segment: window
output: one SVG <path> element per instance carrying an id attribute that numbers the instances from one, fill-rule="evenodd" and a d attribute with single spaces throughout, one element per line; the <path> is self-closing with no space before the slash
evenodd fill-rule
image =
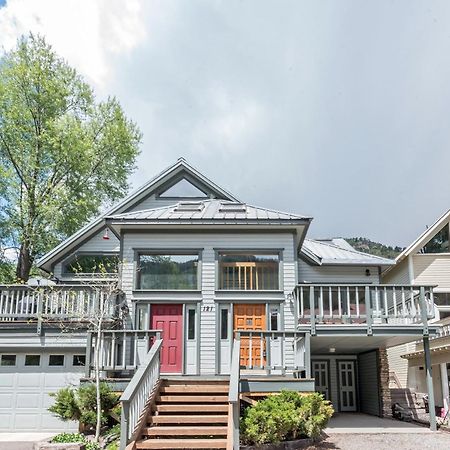
<path id="1" fill-rule="evenodd" d="M 138 271 L 138 289 L 159 290 L 194 290 L 198 289 L 198 266 L 199 258 L 198 254 L 139 254 Z"/>
<path id="2" fill-rule="evenodd" d="M 278 320 L 279 314 L 277 309 L 272 309 L 270 312 L 270 330 L 274 331 L 278 331 Z"/>
<path id="3" fill-rule="evenodd" d="M 219 255 L 219 289 L 226 290 L 279 290 L 279 257 L 278 253 L 274 254 L 266 253 L 251 253 L 221 252 Z"/>
<path id="4" fill-rule="evenodd" d="M 193 340 L 195 339 L 196 329 L 196 323 L 195 325 L 196 317 L 196 313 L 195 309 L 188 309 L 188 338 L 189 340 Z"/>
<path id="5" fill-rule="evenodd" d="M 6 355 L 4 354 L 0 356 L 0 366 L 15 366 L 16 364 L 16 355 Z"/>
<path id="6" fill-rule="evenodd" d="M 174 211 L 179 212 L 199 212 L 203 210 L 205 205 L 204 203 L 200 202 L 179 202 L 176 207 Z"/>
<path id="7" fill-rule="evenodd" d="M 450 251 L 449 246 L 449 225 L 447 224 L 444 228 L 437 233 L 426 245 L 422 248 L 421 253 L 444 253 Z"/>
<path id="8" fill-rule="evenodd" d="M 73 257 L 63 264 L 63 272 L 70 275 L 71 274 L 75 275 L 82 274 L 102 274 L 106 273 L 110 274 L 114 274 L 118 272 L 118 265 L 119 259 L 117 254 L 106 254 L 102 255 L 96 254 L 78 254 Z"/>
<path id="9" fill-rule="evenodd" d="M 220 331 L 221 339 L 226 340 L 228 339 L 228 310 L 226 309 L 221 309 L 220 312 Z"/>
<path id="10" fill-rule="evenodd" d="M 206 194 L 196 186 L 184 178 L 179 181 L 160 194 L 159 196 L 163 198 L 207 198 Z"/>
<path id="11" fill-rule="evenodd" d="M 220 206 L 219 211 L 222 212 L 246 212 L 246 205 L 241 203 L 233 202 L 222 202 Z"/>
<path id="12" fill-rule="evenodd" d="M 26 355 L 25 358 L 25 366 L 39 366 L 40 364 L 40 355 L 39 355 L 33 354 L 35 355 Z"/>
<path id="13" fill-rule="evenodd" d="M 49 358 L 49 366 L 64 366 L 64 355 L 50 355 Z"/>
<path id="14" fill-rule="evenodd" d="M 74 355 L 73 358 L 72 365 L 75 366 L 85 366 L 86 360 L 86 356 L 84 355 Z"/>

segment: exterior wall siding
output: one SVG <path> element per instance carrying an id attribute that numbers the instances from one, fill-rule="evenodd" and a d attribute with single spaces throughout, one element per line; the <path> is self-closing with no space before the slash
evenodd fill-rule
<path id="1" fill-rule="evenodd" d="M 450 254 L 417 254 L 413 256 L 414 274 L 414 280 L 415 284 L 433 284 L 438 285 L 438 289 L 446 290 L 450 291 Z"/>
<path id="2" fill-rule="evenodd" d="M 376 350 L 358 355 L 358 382 L 359 384 L 358 388 L 360 401 L 360 411 L 363 413 L 380 416 L 380 406 L 379 389 L 378 356 Z"/>
<path id="3" fill-rule="evenodd" d="M 322 282 L 363 283 L 379 283 L 380 281 L 378 267 L 369 267 L 361 266 L 357 267 L 351 266 L 317 266 L 311 265 L 302 260 L 298 261 L 299 282 L 321 283 Z M 370 269 L 370 276 L 366 276 L 366 269 Z"/>
<path id="4" fill-rule="evenodd" d="M 259 233 L 255 234 L 219 233 L 183 233 L 178 234 L 150 233 L 130 233 L 124 235 L 123 250 L 122 287 L 133 311 L 132 300 L 138 297 L 142 301 L 150 302 L 167 298 L 171 302 L 175 303 L 186 299 L 186 292 L 180 293 L 171 290 L 169 298 L 165 293 L 148 292 L 134 293 L 135 265 L 135 249 L 163 250 L 178 249 L 201 249 L 201 309 L 200 332 L 200 352 L 201 358 L 200 369 L 202 374 L 214 374 L 216 370 L 216 337 L 217 329 L 215 308 L 218 295 L 216 291 L 216 250 L 225 249 L 272 249 L 282 250 L 282 275 L 281 280 L 284 297 L 294 289 L 296 280 L 296 265 L 294 253 L 294 241 L 292 233 Z M 236 299 L 244 303 L 246 298 L 250 298 L 254 301 L 261 298 L 261 304 L 271 299 L 280 301 L 280 293 L 259 293 L 255 291 L 238 293 L 229 299 L 232 304 Z M 284 310 L 285 322 L 284 327 L 292 329 L 294 323 L 293 306 L 286 301 Z"/>
<path id="5" fill-rule="evenodd" d="M 120 243 L 117 237 L 113 233 L 109 232 L 109 240 L 103 240 L 104 232 L 103 230 L 96 234 L 77 249 L 76 251 L 69 254 L 65 258 L 65 259 L 77 252 L 115 252 L 119 253 L 120 247 Z M 80 279 L 80 277 L 72 277 L 64 276 L 62 269 L 63 261 L 59 261 L 55 266 L 54 271 L 54 275 L 59 278 L 65 281 L 76 280 Z"/>
<path id="6" fill-rule="evenodd" d="M 384 275 L 382 275 L 382 279 L 383 283 L 388 284 L 409 284 L 411 281 L 409 277 L 408 267 L 407 260 L 404 260 L 401 262 Z"/>
<path id="7" fill-rule="evenodd" d="M 130 208 L 126 209 L 126 212 L 140 211 L 150 209 L 158 208 L 172 205 L 177 203 L 179 201 L 172 199 L 156 198 L 155 194 L 152 194 L 140 202 Z"/>

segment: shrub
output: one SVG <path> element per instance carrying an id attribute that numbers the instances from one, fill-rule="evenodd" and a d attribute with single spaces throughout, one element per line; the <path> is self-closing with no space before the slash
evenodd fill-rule
<path id="1" fill-rule="evenodd" d="M 80 422 L 89 427 L 95 427 L 96 423 L 96 389 L 94 383 L 86 384 L 75 389 L 71 388 L 64 388 L 51 395 L 55 398 L 55 403 L 47 409 L 52 413 L 64 421 L 74 420 Z M 106 424 L 111 413 L 116 407 L 119 401 L 118 396 L 112 391 L 107 383 L 101 383 L 100 388 L 100 392 L 102 408 L 102 424 Z"/>
<path id="2" fill-rule="evenodd" d="M 88 440 L 84 435 L 77 433 L 62 433 L 53 437 L 51 443 L 81 443 L 85 444 L 86 450 L 100 450 L 100 447 L 98 443 Z"/>
<path id="3" fill-rule="evenodd" d="M 329 402 L 324 400 L 322 395 L 317 393 L 304 395 L 291 391 L 283 391 L 277 396 L 272 396 L 260 401 L 253 406 L 247 408 L 241 421 L 241 435 L 244 442 L 250 444 L 274 443 L 304 437 L 317 438 L 327 423 L 334 411 Z"/>

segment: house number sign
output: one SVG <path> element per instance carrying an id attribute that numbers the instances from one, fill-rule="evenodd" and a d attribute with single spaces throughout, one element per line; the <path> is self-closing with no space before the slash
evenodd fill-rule
<path id="1" fill-rule="evenodd" d="M 215 310 L 214 305 L 207 305 L 206 307 L 206 305 L 201 307 L 201 311 L 206 312 L 211 312 Z"/>

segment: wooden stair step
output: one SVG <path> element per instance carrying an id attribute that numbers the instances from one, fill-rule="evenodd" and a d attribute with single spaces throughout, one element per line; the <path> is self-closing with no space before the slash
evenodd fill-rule
<path id="1" fill-rule="evenodd" d="M 139 449 L 225 449 L 227 444 L 227 439 L 148 439 L 146 440 L 141 440 L 136 443 L 136 448 Z"/>
<path id="2" fill-rule="evenodd" d="M 150 423 L 161 424 L 228 424 L 228 415 L 156 415 L 154 416 L 149 416 L 148 420 Z"/>
<path id="3" fill-rule="evenodd" d="M 153 406 L 153 410 L 159 412 L 192 412 L 193 406 L 190 404 L 161 404 Z M 228 412 L 228 404 L 203 404 L 201 405 L 195 405 L 195 412 Z"/>
<path id="4" fill-rule="evenodd" d="M 224 384 L 220 384 L 216 385 L 212 384 L 207 385 L 199 384 L 201 385 L 193 384 L 177 384 L 173 385 L 171 384 L 162 386 L 160 390 L 161 393 L 229 393 L 229 386 Z"/>
<path id="5" fill-rule="evenodd" d="M 211 395 L 162 395 L 157 398 L 157 402 L 163 403 L 168 402 L 172 403 L 174 402 L 181 403 L 179 402 L 190 403 L 228 403 L 228 396 L 222 395 L 215 395 L 217 396 Z"/>
<path id="6" fill-rule="evenodd" d="M 157 426 L 155 427 L 149 427 L 145 428 L 143 434 L 149 436 L 227 436 L 227 426 Z"/>

